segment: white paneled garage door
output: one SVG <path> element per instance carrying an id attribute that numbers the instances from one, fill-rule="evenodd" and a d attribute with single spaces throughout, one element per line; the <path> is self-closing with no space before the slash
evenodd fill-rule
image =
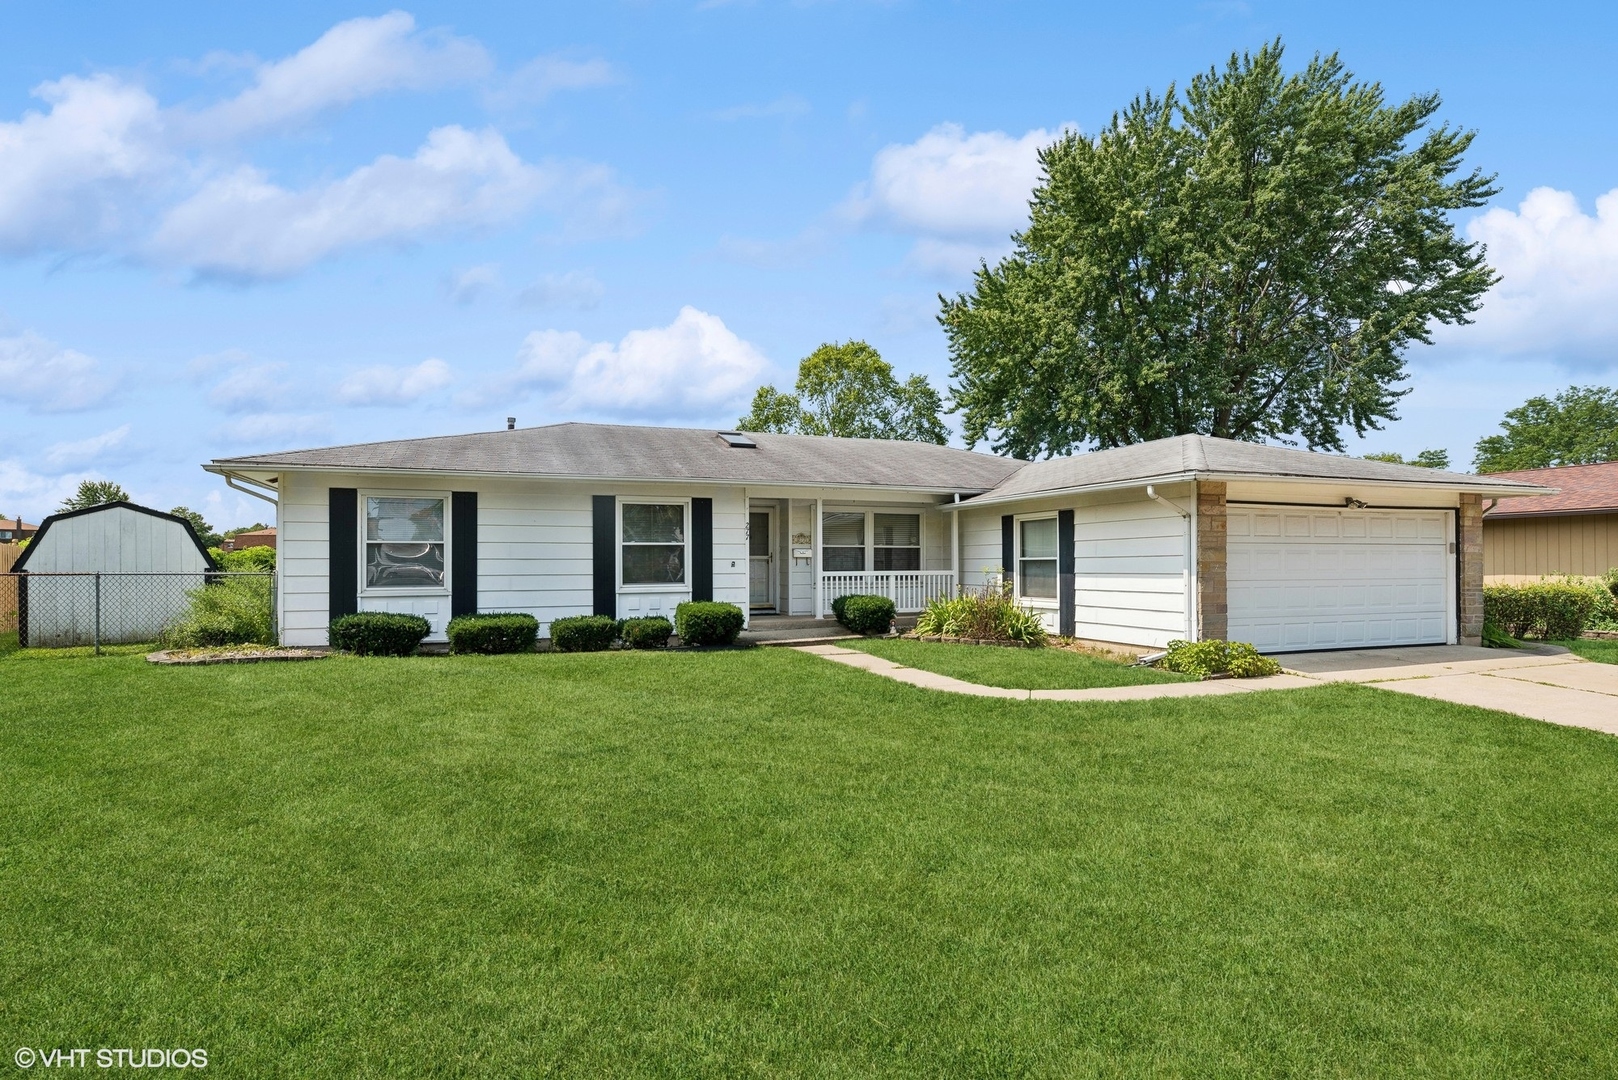
<path id="1" fill-rule="evenodd" d="M 1265 652 L 1390 645 L 1450 642 L 1453 609 L 1450 511 L 1408 511 L 1232 506 L 1228 508 L 1228 579 L 1229 639 L 1250 642 Z"/>

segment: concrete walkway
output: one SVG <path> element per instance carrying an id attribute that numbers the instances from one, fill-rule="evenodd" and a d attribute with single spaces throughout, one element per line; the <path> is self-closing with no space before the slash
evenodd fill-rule
<path id="1" fill-rule="evenodd" d="M 1287 673 L 1271 677 L 1068 690 L 1031 690 L 990 687 L 900 665 L 865 652 L 828 644 L 798 646 L 800 651 L 925 689 L 995 698 L 1058 701 L 1123 701 L 1235 694 L 1264 690 L 1296 689 L 1334 682 L 1356 682 L 1391 691 L 1510 712 L 1551 723 L 1583 727 L 1618 735 L 1618 665 L 1592 663 L 1558 647 L 1542 646 L 1520 651 L 1448 646 L 1333 651 L 1286 656 Z"/>
<path id="2" fill-rule="evenodd" d="M 830 644 L 799 646 L 797 650 L 925 689 L 987 697 L 1026 700 L 1085 702 L 1090 701 L 1126 701 L 1170 697 L 1190 697 L 1224 695 L 1274 689 L 1289 689 L 1317 685 L 1313 680 L 1290 674 L 1243 680 L 1236 679 L 1081 689 L 1030 690 L 989 687 L 918 669 L 905 667 L 871 654 Z"/>

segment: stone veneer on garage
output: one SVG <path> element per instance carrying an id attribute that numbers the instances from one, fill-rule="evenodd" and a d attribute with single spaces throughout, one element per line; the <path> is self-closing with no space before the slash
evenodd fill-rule
<path id="1" fill-rule="evenodd" d="M 1199 640 L 1225 639 L 1228 634 L 1228 617 L 1226 484 L 1222 482 L 1198 481 L 1196 487 L 1197 624 Z"/>

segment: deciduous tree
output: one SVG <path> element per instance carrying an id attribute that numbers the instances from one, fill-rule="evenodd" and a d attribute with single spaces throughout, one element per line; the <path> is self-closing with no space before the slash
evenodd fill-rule
<path id="1" fill-rule="evenodd" d="M 1343 449 L 1342 428 L 1362 433 L 1395 416 L 1407 346 L 1428 340 L 1433 323 L 1465 323 L 1495 279 L 1480 246 L 1462 241 L 1449 218 L 1454 211 L 1480 205 L 1495 193 L 1492 176 L 1460 170 L 1473 133 L 1432 123 L 1441 101 L 1433 92 L 1390 106 L 1378 84 L 1357 82 L 1335 56 L 1316 56 L 1302 71 L 1287 76 L 1280 41 L 1194 77 L 1185 91 L 1142 95 L 1094 136 L 1070 132 L 1040 154 L 1044 177 L 1033 193 L 1030 223 L 1004 262 L 978 270 L 973 291 L 942 302 L 953 365 L 952 397 L 963 413 L 965 438 L 1023 458 L 1192 433 L 1248 440 L 1301 440 L 1313 448 Z"/>
<path id="2" fill-rule="evenodd" d="M 1598 386 L 1572 387 L 1550 398 L 1538 396 L 1507 412 L 1501 424 L 1504 433 L 1484 437 L 1475 446 L 1474 467 L 1482 473 L 1532 469 L 1618 460 L 1618 390 Z"/>
<path id="3" fill-rule="evenodd" d="M 82 509 L 111 502 L 122 501 L 129 501 L 130 496 L 120 485 L 112 481 L 85 480 L 80 483 L 74 495 L 64 499 L 58 508 L 59 513 Z"/>
<path id="4" fill-rule="evenodd" d="M 756 392 L 750 413 L 738 422 L 740 430 L 945 443 L 949 435 L 940 417 L 943 407 L 941 397 L 924 376 L 917 374 L 900 384 L 889 365 L 869 343 L 856 340 L 824 344 L 800 362 L 793 395 L 765 385 Z"/>

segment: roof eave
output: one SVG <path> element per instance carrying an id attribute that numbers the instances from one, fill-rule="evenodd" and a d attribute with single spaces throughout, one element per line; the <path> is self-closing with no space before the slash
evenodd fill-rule
<path id="1" fill-rule="evenodd" d="M 226 459 L 204 464 L 203 470 L 219 475 L 238 474 L 250 471 L 278 474 L 291 471 L 319 473 L 425 476 L 473 476 L 500 479 L 595 483 L 651 483 L 800 488 L 804 489 L 857 488 L 862 490 L 904 492 L 934 495 L 972 495 L 992 490 L 987 487 L 855 483 L 844 481 L 796 481 L 786 480 L 689 477 L 661 477 L 519 472 L 491 470 L 433 469 L 347 465 L 261 464 L 245 465 Z"/>
<path id="2" fill-rule="evenodd" d="M 1124 490 L 1159 484 L 1198 481 L 1327 484 L 1469 492 L 1485 497 L 1535 497 L 1559 493 L 1559 489 L 1519 483 L 1509 487 L 1494 485 L 1415 480 L 1388 480 L 1330 477 L 1315 477 L 1275 474 L 1194 471 L 1162 474 L 1092 485 L 1075 485 L 997 496 L 992 493 L 951 505 L 951 508 L 983 507 L 1033 499 Z"/>

